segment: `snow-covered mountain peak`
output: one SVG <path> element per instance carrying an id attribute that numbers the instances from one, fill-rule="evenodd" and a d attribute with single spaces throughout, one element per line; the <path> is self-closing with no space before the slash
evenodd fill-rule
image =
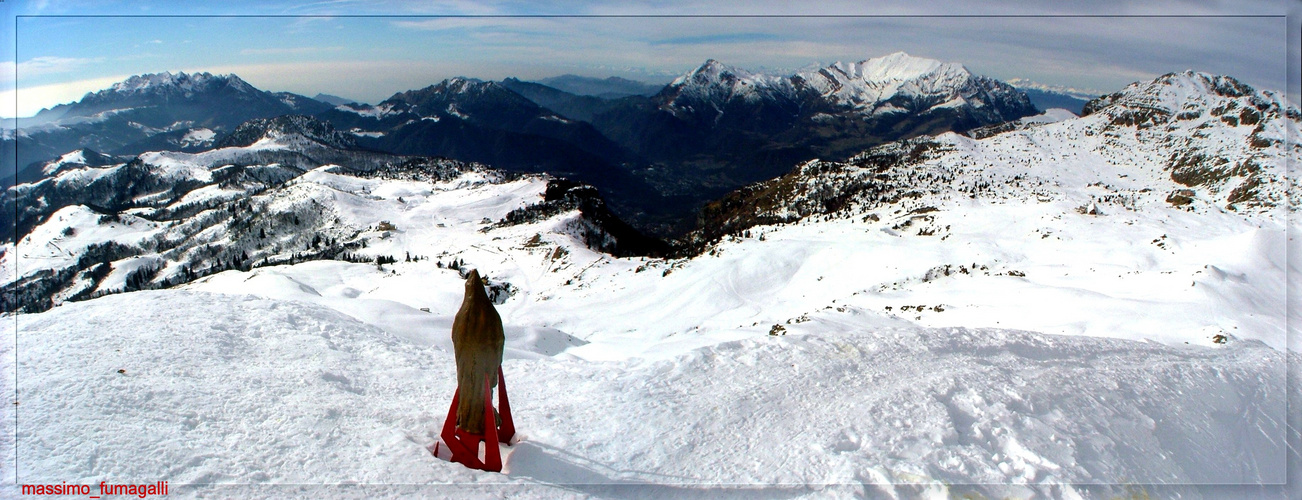
<path id="1" fill-rule="evenodd" d="M 1253 88 L 1229 76 L 1211 74 L 1187 70 L 1183 72 L 1165 74 L 1154 80 L 1154 84 L 1183 89 L 1191 89 L 1224 97 L 1242 97 L 1256 92 Z"/>
<path id="2" fill-rule="evenodd" d="M 797 88 L 817 94 L 840 108 L 857 110 L 868 115 L 891 114 L 907 111 L 922 111 L 934 108 L 985 108 L 989 105 L 1004 111 L 996 118 L 1004 121 L 1034 114 L 1035 110 L 1026 96 L 1009 85 L 989 78 L 972 74 L 961 64 L 911 56 L 902 51 L 854 63 L 838 62 L 824 68 L 799 73 L 792 78 Z"/>
<path id="3" fill-rule="evenodd" d="M 113 84 L 110 88 L 93 94 L 103 97 L 114 94 L 123 95 L 151 93 L 173 92 L 178 91 L 188 94 L 208 89 L 221 84 L 226 84 L 235 89 L 247 92 L 255 91 L 253 87 L 234 74 L 224 75 L 215 75 L 205 72 L 201 72 L 190 74 L 183 72 L 174 73 L 168 72 L 132 76 L 124 81 Z"/>
<path id="4" fill-rule="evenodd" d="M 904 52 L 897 52 L 884 56 L 865 60 L 858 63 L 844 64 L 839 62 L 832 65 L 849 76 L 871 82 L 883 82 L 913 80 L 929 75 L 936 74 L 950 78 L 971 76 L 962 64 L 941 62 L 937 60 L 912 56 Z"/>
<path id="5" fill-rule="evenodd" d="M 470 91 L 478 90 L 494 83 L 492 82 L 486 82 L 475 78 L 459 77 L 454 77 L 445 80 L 435 87 L 440 87 L 451 93 L 464 93 Z"/>
<path id="6" fill-rule="evenodd" d="M 183 72 L 174 75 L 170 72 L 163 72 L 161 73 L 156 73 L 130 76 L 127 80 L 113 84 L 108 90 L 115 92 L 138 92 L 151 87 L 156 87 L 165 85 L 174 84 L 178 79 L 190 77 Z"/>
<path id="7" fill-rule="evenodd" d="M 463 77 L 454 77 L 421 89 L 402 92 L 396 94 L 385 101 L 391 106 L 404 103 L 421 108 L 422 114 L 435 113 L 452 113 L 448 108 L 464 107 L 474 101 L 484 100 L 509 102 L 516 106 L 522 106 L 528 108 L 536 108 L 536 105 L 495 82 Z"/>
<path id="8" fill-rule="evenodd" d="M 685 87 L 709 87 L 730 86 L 733 82 L 750 78 L 753 74 L 743 69 L 724 64 L 714 59 L 709 59 L 701 65 L 676 78 L 669 84 L 668 89 L 677 89 Z"/>
<path id="9" fill-rule="evenodd" d="M 1163 119 L 1172 115 L 1178 118 L 1190 119 L 1205 112 L 1220 116 L 1232 110 L 1236 116 L 1245 113 L 1254 114 L 1245 109 L 1254 108 L 1256 114 L 1266 113 L 1267 117 L 1277 116 L 1282 112 L 1297 120 L 1298 110 L 1281 95 L 1271 91 L 1260 91 L 1232 77 L 1187 70 L 1160 76 L 1151 81 L 1133 83 L 1118 92 L 1102 96 L 1086 104 L 1082 114 L 1088 115 L 1105 110 L 1114 117 L 1140 112 L 1160 115 Z M 1250 116 L 1246 120 L 1242 117 L 1235 123 L 1257 122 L 1262 116 Z M 1233 111 L 1241 107 L 1245 111 Z"/>
<path id="10" fill-rule="evenodd" d="M 789 99 L 793 97 L 793 89 L 788 78 L 781 76 L 752 72 L 733 66 L 722 63 L 714 59 L 709 59 L 700 66 L 675 79 L 659 94 L 676 107 L 691 107 L 701 105 L 703 101 L 718 104 L 736 98 L 751 102 L 763 99 Z"/>
<path id="11" fill-rule="evenodd" d="M 737 67 L 725 64 L 714 59 L 708 59 L 700 66 L 676 78 L 670 85 L 675 87 L 689 84 L 706 85 L 722 82 L 751 79 L 756 78 L 756 74 Z"/>
<path id="12" fill-rule="evenodd" d="M 233 74 L 215 75 L 205 72 L 189 74 L 182 72 L 175 73 L 164 72 L 133 76 L 106 89 L 86 94 L 81 101 L 72 104 L 66 116 L 87 116 L 109 110 L 161 105 L 173 100 L 200 101 L 215 98 L 233 98 L 240 101 L 275 101 L 278 105 L 294 107 L 269 94 L 259 90 Z"/>
<path id="13" fill-rule="evenodd" d="M 80 149 L 60 156 L 56 161 L 56 163 L 85 163 L 85 154 L 87 150 L 83 149 Z"/>
<path id="14" fill-rule="evenodd" d="M 435 96 L 444 100 L 452 100 L 506 93 L 510 91 L 495 82 L 460 76 L 446 79 L 434 85 L 419 90 L 404 92 L 393 97 L 407 96 L 406 100 L 412 103 L 412 99 L 419 100 Z"/>

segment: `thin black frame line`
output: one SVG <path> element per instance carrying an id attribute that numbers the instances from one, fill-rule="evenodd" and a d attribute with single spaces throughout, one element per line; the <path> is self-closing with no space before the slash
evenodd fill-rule
<path id="1" fill-rule="evenodd" d="M 12 408 L 14 418 L 13 433 L 14 461 L 13 468 L 15 485 L 19 484 L 19 447 L 18 443 L 19 411 L 19 347 L 18 314 L 16 310 L 12 312 L 14 323 L 14 373 L 13 386 L 14 394 Z M 18 128 L 19 118 L 17 111 L 20 103 L 18 77 L 19 45 L 18 18 L 15 16 L 14 27 L 14 101 L 15 105 L 14 128 L 14 147 L 15 185 L 17 185 L 18 162 L 19 154 Z M 20 271 L 17 233 L 19 206 L 18 196 L 14 196 L 14 232 L 15 236 L 13 257 L 15 269 L 15 275 L 20 275 Z M 16 278 L 9 288 L 13 298 L 17 299 L 18 281 Z"/>
<path id="2" fill-rule="evenodd" d="M 480 19 L 507 18 L 533 18 L 546 19 L 550 18 L 635 19 L 749 18 L 764 19 L 817 18 L 829 19 L 842 18 L 1026 18 L 1034 19 L 1069 18 L 1287 18 L 1287 14 L 789 14 L 608 14 L 556 14 L 500 15 L 436 14 L 219 14 L 17 14 L 14 18 L 382 18 L 476 18 Z"/>

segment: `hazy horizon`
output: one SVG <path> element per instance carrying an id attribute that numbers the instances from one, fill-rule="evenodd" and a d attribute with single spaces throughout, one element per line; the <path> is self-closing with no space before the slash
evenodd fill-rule
<path id="1" fill-rule="evenodd" d="M 235 74 L 261 89 L 311 95 L 322 93 L 373 103 L 399 92 L 424 87 L 457 75 L 494 81 L 509 77 L 534 80 L 566 74 L 602 78 L 614 76 L 660 85 L 712 58 L 748 70 L 789 71 L 838 61 L 855 62 L 900 51 L 919 57 L 963 64 L 972 72 L 1005 81 L 1020 78 L 1048 85 L 1108 92 L 1167 73 L 1191 70 L 1232 76 L 1258 88 L 1288 91 L 1288 25 L 1282 8 L 1273 16 L 1268 3 L 1250 5 L 1249 15 L 1220 15 L 1192 3 L 1167 2 L 1169 16 L 1099 2 L 1099 15 L 1049 11 L 1049 17 L 1020 17 L 1005 7 L 989 17 L 931 17 L 899 14 L 900 10 L 844 16 L 781 17 L 788 10 L 772 5 L 754 10 L 779 16 L 696 17 L 688 7 L 684 17 L 600 17 L 620 10 L 570 6 L 559 18 L 515 4 L 435 4 L 438 8 L 419 10 L 405 4 L 299 4 L 292 2 L 228 5 L 220 9 L 121 2 L 106 5 L 56 2 L 0 2 L 15 22 L 12 59 L 0 59 L 0 117 L 31 116 L 39 110 L 72 101 L 134 75 L 165 72 Z M 904 13 L 955 12 L 965 16 L 963 7 L 933 5 Z M 1045 10 L 1013 2 L 1009 4 L 1042 16 Z"/>

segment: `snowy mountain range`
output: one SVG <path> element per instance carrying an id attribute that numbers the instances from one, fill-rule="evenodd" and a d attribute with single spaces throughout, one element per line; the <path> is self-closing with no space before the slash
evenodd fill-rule
<path id="1" fill-rule="evenodd" d="M 678 253 L 696 254 L 720 238 L 738 235 L 756 225 L 783 224 L 898 204 L 912 222 L 952 199 L 979 198 L 1006 185 L 1018 191 L 997 196 L 1059 200 L 1066 189 L 1087 198 L 1077 208 L 1095 214 L 1159 204 L 1188 211 L 1269 214 L 1288 207 L 1284 162 L 1297 151 L 1286 150 L 1285 137 L 1300 115 L 1275 92 L 1255 90 L 1229 77 L 1189 72 L 1169 74 L 1090 101 L 1079 119 L 1069 113 L 1001 122 L 960 135 L 951 133 L 889 143 L 843 161 L 806 161 L 782 176 L 742 188 L 705 206 L 698 229 L 680 241 Z M 600 181 L 588 198 L 598 201 L 610 193 L 601 187 L 623 182 L 624 189 L 636 189 L 636 179 L 613 177 L 611 163 L 593 152 L 619 155 L 618 145 L 608 142 L 590 125 L 565 118 L 494 82 L 455 79 L 417 91 L 400 93 L 378 105 L 336 106 L 325 117 L 352 116 L 379 129 L 387 116 L 407 117 L 407 121 L 376 137 L 336 129 L 330 122 L 300 114 L 249 120 L 219 138 L 210 131 L 193 152 L 167 151 L 115 156 L 82 149 L 32 167 L 46 179 L 6 190 L 0 208 L 17 226 L 2 236 L 10 242 L 27 238 L 59 212 L 80 205 L 111 220 L 121 214 L 175 221 L 280 185 L 307 172 L 332 164 L 356 173 L 427 167 L 432 160 L 391 155 L 383 150 L 456 157 L 459 149 L 439 149 L 430 137 L 449 134 L 437 124 L 458 123 L 510 137 L 542 137 L 562 143 L 585 142 L 589 148 L 569 158 L 593 158 L 589 172 L 581 164 L 538 170 L 503 162 L 518 169 Z M 865 115 L 896 114 L 886 108 L 933 105 L 955 110 L 953 102 L 1015 96 L 1002 84 L 968 74 L 960 66 L 895 55 L 854 64 L 835 64 L 828 70 L 786 78 L 750 74 L 712 61 L 674 81 L 657 96 L 672 113 L 697 113 L 701 102 L 745 103 L 770 101 L 814 87 L 844 110 Z M 133 99 L 187 99 L 219 87 L 251 92 L 242 81 L 205 75 L 183 75 L 134 78 L 88 97 L 89 107 L 105 102 L 136 103 Z M 641 249 L 669 250 L 627 227 L 613 213 L 604 215 Z M 28 303 L 57 304 L 46 284 Z M 60 290 L 62 298 L 108 289 Z M 256 258 L 286 258 L 285 254 L 254 252 Z M 930 226 L 910 229 L 931 234 L 945 231 Z M 546 166 L 548 155 L 538 154 L 533 160 Z M 515 152 L 527 160 L 534 150 Z M 231 262 L 229 254 L 214 262 Z"/>
<path id="2" fill-rule="evenodd" d="M 985 123 L 978 116 L 1023 97 L 956 67 L 897 56 L 873 64 L 833 65 L 830 77 L 773 78 L 708 63 L 651 98 L 621 97 L 664 119 L 725 123 L 732 112 L 768 113 L 787 97 L 818 89 L 823 109 L 865 120 L 917 113 L 970 118 L 981 126 L 877 144 L 841 160 L 808 160 L 706 205 L 699 228 L 671 248 L 626 226 L 602 201 L 603 190 L 541 173 L 515 173 L 469 162 L 375 152 L 363 124 L 392 117 L 537 137 L 589 127 L 530 129 L 568 118 L 491 82 L 450 81 L 372 106 L 338 105 L 330 114 L 361 116 L 346 128 L 319 116 L 246 120 L 199 152 L 159 151 L 120 156 L 81 151 L 41 164 L 42 180 L 9 188 L 1 205 L 24 207 L 0 257 L 6 311 L 24 310 L 0 330 L 1 373 L 21 372 L 20 405 L 0 405 L 0 422 L 20 417 L 23 453 L 14 457 L 33 481 L 97 481 L 104 477 L 167 477 L 196 496 L 275 496 L 263 483 L 402 483 L 397 495 L 430 493 L 411 483 L 467 484 L 467 494 L 618 495 L 627 487 L 709 498 L 736 486 L 832 485 L 787 491 L 792 496 L 1032 496 L 1106 498 L 1120 495 L 1285 497 L 1274 485 L 1295 474 L 1302 409 L 1288 385 L 1298 380 L 1287 291 L 1300 273 L 1285 244 L 1297 203 L 1286 197 L 1302 113 L 1278 93 L 1254 89 L 1229 77 L 1192 72 L 1166 74 L 1090 101 L 1081 117 L 1058 111 Z M 522 439 L 507 448 L 504 475 L 473 472 L 430 455 L 455 378 L 448 332 L 470 267 L 485 273 L 507 332 L 505 374 Z M 403 122 L 379 138 L 419 125 Z"/>
<path id="3" fill-rule="evenodd" d="M 959 64 L 914 57 L 900 52 L 855 63 L 835 63 L 819 70 L 782 76 L 752 73 L 711 60 L 691 72 L 676 79 L 657 96 L 664 107 L 676 114 L 690 114 L 700 120 L 716 123 L 723 119 L 724 109 L 738 101 L 750 103 L 771 103 L 778 108 L 786 108 L 795 119 L 826 121 L 837 115 L 852 113 L 863 119 L 895 114 L 918 115 L 950 109 L 973 115 L 967 119 L 981 124 L 1000 123 L 1036 113 L 1026 97 L 1007 84 L 972 74 Z M 959 121 L 955 129 L 959 131 L 972 124 Z"/>
<path id="4" fill-rule="evenodd" d="M 1066 188 L 1087 194 L 1091 210 L 1108 205 L 1120 210 L 1135 210 L 1138 206 L 1167 204 L 1191 211 L 1263 213 L 1282 218 L 1282 209 L 1297 210 L 1297 202 L 1287 199 L 1286 162 L 1298 154 L 1297 145 L 1289 146 L 1286 139 L 1302 116 L 1276 92 L 1255 90 L 1229 77 L 1187 72 L 1164 75 L 1151 82 L 1138 82 L 1119 92 L 1097 98 L 1085 106 L 1086 116 L 1044 121 L 1028 119 L 973 131 L 973 137 L 949 134 L 897 142 L 866 151 L 847 162 L 811 161 L 776 179 L 744 188 L 707 207 L 705 227 L 717 231 L 710 237 L 746 229 L 750 224 L 784 222 L 897 202 L 903 198 L 936 195 L 943 199 L 976 198 L 991 189 L 1017 185 L 1024 196 L 1058 200 Z"/>
<path id="5" fill-rule="evenodd" d="M 1036 90 L 1048 93 L 1052 93 L 1085 101 L 1090 100 L 1104 93 L 1093 89 L 1071 87 L 1059 85 L 1049 85 L 1023 78 L 1008 79 L 1007 83 L 1019 89 L 1026 90 Z"/>
<path id="6" fill-rule="evenodd" d="M 0 158 L 0 177 L 16 176 L 17 183 L 39 180 L 39 172 L 31 170 L 29 166 L 84 147 L 109 154 L 137 154 L 148 150 L 209 148 L 215 131 L 227 130 L 253 118 L 268 118 L 289 114 L 316 114 L 332 106 L 296 94 L 267 92 L 255 88 L 235 75 L 188 74 L 182 72 L 134 76 L 107 89 L 87 94 L 79 101 L 44 110 L 29 120 L 20 120 L 20 129 L 13 140 L 17 141 L 17 157 Z M 10 178 L 4 185 L 13 185 L 16 179 Z"/>
<path id="7" fill-rule="evenodd" d="M 685 206 L 695 207 L 743 185 L 777 176 L 794 163 L 814 158 L 843 158 L 873 145 L 924 134 L 966 130 L 1037 114 L 1027 97 L 1006 84 L 972 74 L 961 66 L 898 53 L 851 64 L 838 63 L 816 71 L 784 75 L 754 73 L 712 60 L 679 77 L 650 99 L 624 98 L 606 109 L 594 112 L 591 121 L 598 130 L 653 165 L 637 172 L 665 194 L 683 197 Z"/>
<path id="8" fill-rule="evenodd" d="M 655 92 L 634 89 L 624 80 L 549 79 L 560 86 L 595 95 L 579 95 L 541 84 L 509 79 L 496 83 L 456 77 L 422 89 L 400 92 L 376 105 L 324 102 L 293 94 L 264 92 L 233 75 L 169 73 L 136 76 L 70 104 L 39 113 L 14 135 L 19 144 L 18 174 L 7 183 L 39 181 L 40 164 L 81 148 L 123 156 L 162 150 L 197 153 L 209 148 L 244 121 L 293 114 L 315 116 L 356 137 L 359 147 L 396 154 L 440 156 L 522 172 L 544 172 L 590 184 L 602 191 L 619 214 L 644 230 L 674 236 L 694 228 L 695 212 L 702 204 L 748 183 L 769 179 L 788 170 L 792 164 L 814 158 L 842 159 L 873 145 L 923 134 L 968 130 L 1036 114 L 1026 97 L 1008 85 L 970 73 L 960 65 L 898 54 L 791 75 L 755 74 L 711 60 Z"/>

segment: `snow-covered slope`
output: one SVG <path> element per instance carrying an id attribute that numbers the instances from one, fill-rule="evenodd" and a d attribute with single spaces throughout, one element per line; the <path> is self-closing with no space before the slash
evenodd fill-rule
<path id="1" fill-rule="evenodd" d="M 22 205 L 17 245 L 9 244 L 0 259 L 0 273 L 15 290 L 3 299 L 4 310 L 38 311 L 71 300 L 142 288 L 167 287 L 225 270 L 325 258 L 352 260 L 411 255 L 413 247 L 378 244 L 376 240 L 406 241 L 406 228 L 420 228 L 420 251 L 432 250 L 425 244 L 479 228 L 476 224 L 507 226 L 550 220 L 583 247 L 624 255 L 655 245 L 615 218 L 592 188 L 539 175 L 521 176 L 449 160 L 387 156 L 368 152 L 337 150 L 326 143 L 340 142 L 341 134 L 318 122 L 303 124 L 299 117 L 285 117 L 241 127 L 232 137 L 246 143 L 193 154 L 161 152 L 143 154 L 125 164 L 67 170 L 36 184 L 22 184 L 6 192 L 6 206 Z M 349 166 L 326 164 L 313 158 L 339 159 Z M 143 267 L 135 282 L 125 278 Z"/>
<path id="2" fill-rule="evenodd" d="M 458 483 L 473 491 L 549 497 L 583 494 L 637 494 L 624 488 L 661 484 L 692 497 L 709 497 L 725 485 L 818 485 L 790 491 L 793 496 L 965 494 L 1107 497 L 1127 491 L 1125 486 L 1071 486 L 1063 483 L 1227 483 L 1282 480 L 1284 448 L 1275 439 L 1283 434 L 1283 353 L 1247 341 L 1216 348 L 1181 347 L 992 330 L 930 329 L 882 324 L 857 314 L 835 315 L 800 326 L 808 335 L 756 336 L 657 360 L 605 363 L 570 355 L 507 359 L 503 365 L 521 438 L 508 452 L 504 475 L 473 471 L 436 459 L 423 448 L 436 439 L 455 380 L 451 353 L 439 344 L 404 338 L 312 302 L 181 291 L 151 291 L 107 297 L 17 319 L 18 339 L 6 321 L 0 352 L 20 360 L 19 406 L 3 409 L 6 424 L 17 410 L 23 483 L 167 480 L 178 494 L 232 495 L 240 483 L 395 484 L 372 493 L 407 494 L 419 484 Z M 275 496 L 302 496 L 289 486 L 259 490 Z M 432 324 L 424 332 L 431 340 L 447 334 Z M 445 485 L 426 494 L 457 496 Z M 523 334 L 507 329 L 512 342 Z"/>
<path id="3" fill-rule="evenodd" d="M 1183 75 L 1129 88 L 1085 117 L 1048 123 L 1023 122 L 1015 130 L 979 140 L 953 134 L 893 144 L 870 151 L 847 163 L 810 162 L 779 179 L 749 187 L 709 207 L 707 216 L 717 233 L 739 235 L 755 224 L 780 224 L 751 230 L 772 241 L 816 240 L 836 243 L 819 255 L 836 255 L 818 275 L 855 298 L 840 297 L 838 304 L 873 308 L 935 326 L 1009 326 L 1045 332 L 1148 338 L 1168 342 L 1206 342 L 1219 333 L 1260 339 L 1279 349 L 1285 347 L 1285 274 L 1296 271 L 1285 257 L 1287 198 L 1286 163 L 1299 160 L 1299 149 L 1283 140 L 1298 129 L 1298 110 L 1270 93 L 1247 90 L 1231 96 L 1193 82 L 1213 81 L 1207 75 Z M 753 252 L 754 246 L 724 242 L 720 252 Z M 1180 109 L 1185 114 L 1161 113 L 1154 109 Z M 1134 118 L 1139 112 L 1149 113 L 1148 122 Z M 838 272 L 836 261 L 852 270 Z M 1258 117 L 1244 123 L 1238 116 Z"/>
<path id="4" fill-rule="evenodd" d="M 65 154 L 41 166 L 41 174 L 48 176 L 52 176 L 66 169 L 89 166 L 96 167 L 119 163 L 124 159 L 86 149 L 80 149 Z"/>
<path id="5" fill-rule="evenodd" d="M 955 134 L 899 142 L 870 150 L 844 163 L 814 161 L 798 167 L 786 177 L 749 187 L 715 206 L 727 212 L 729 206 L 759 196 L 765 199 L 759 210 L 742 210 L 729 216 L 788 220 L 816 213 L 898 202 L 883 193 L 914 198 L 930 193 L 936 202 L 968 199 L 1001 201 L 1056 200 L 1117 205 L 1113 212 L 1172 206 L 1201 213 L 1237 212 L 1260 215 L 1282 223 L 1284 208 L 1297 209 L 1286 197 L 1287 162 L 1302 154 L 1302 148 L 1285 140 L 1297 130 L 1302 114 L 1275 92 L 1254 90 L 1230 78 L 1190 72 L 1166 75 L 1150 83 L 1136 83 L 1119 93 L 1101 97 L 1086 107 L 1087 115 L 1076 119 L 1031 119 L 992 128 L 1000 134 L 973 133 L 982 140 Z"/>

